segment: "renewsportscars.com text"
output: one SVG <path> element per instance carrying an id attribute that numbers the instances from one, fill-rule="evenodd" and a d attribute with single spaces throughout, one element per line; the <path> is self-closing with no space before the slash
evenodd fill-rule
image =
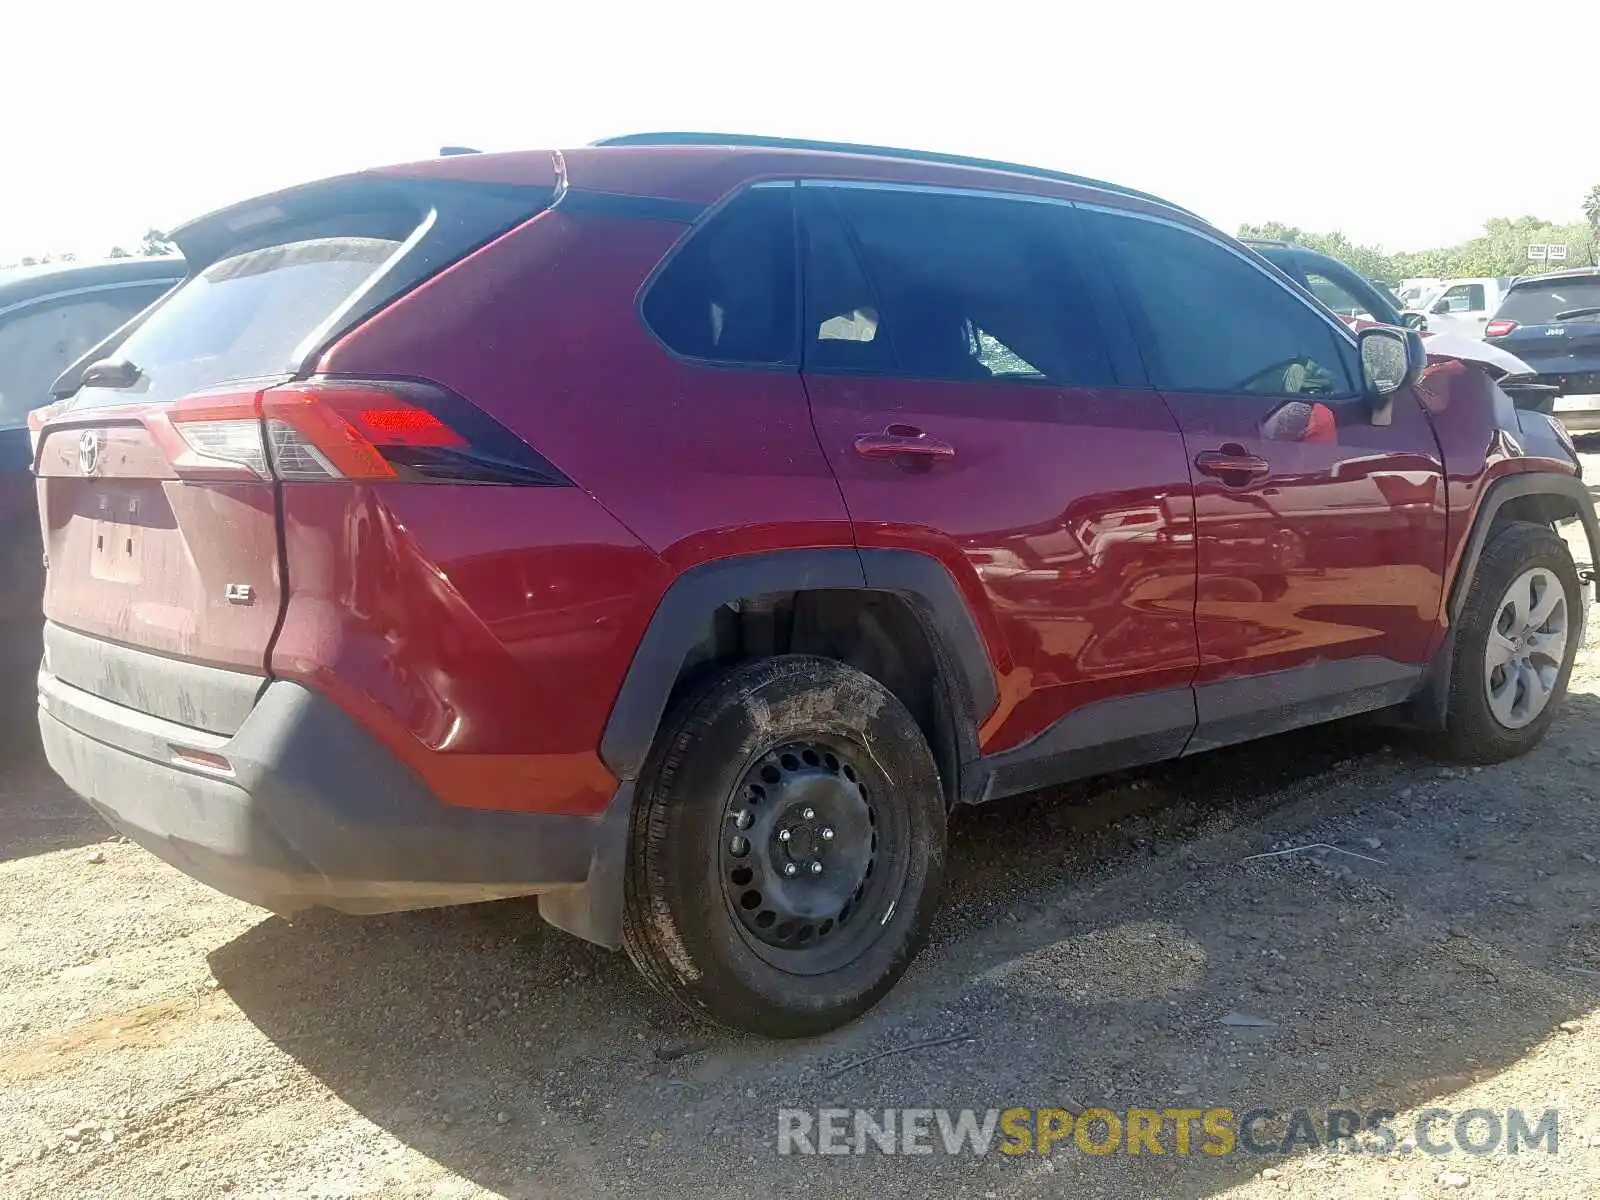
<path id="1" fill-rule="evenodd" d="M 1049 1155 L 1053 1153 L 1156 1155 L 1285 1155 L 1327 1147 L 1352 1153 L 1445 1155 L 1535 1152 L 1559 1153 L 1559 1111 L 1425 1109 L 1402 1127 L 1392 1110 L 1309 1109 L 1151 1108 L 1069 1110 L 1058 1108 L 1010 1107 L 983 1110 L 930 1108 L 870 1109 L 778 1109 L 777 1151 L 781 1155 Z"/>

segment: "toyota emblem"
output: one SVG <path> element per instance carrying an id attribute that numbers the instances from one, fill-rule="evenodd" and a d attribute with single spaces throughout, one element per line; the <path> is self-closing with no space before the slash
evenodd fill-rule
<path id="1" fill-rule="evenodd" d="M 83 476 L 94 476 L 99 472 L 101 465 L 101 434 L 94 430 L 86 430 L 80 436 L 78 448 L 78 468 Z"/>

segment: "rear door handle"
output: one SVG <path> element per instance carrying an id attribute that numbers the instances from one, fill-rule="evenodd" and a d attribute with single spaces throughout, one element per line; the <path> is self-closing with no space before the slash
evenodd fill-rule
<path id="1" fill-rule="evenodd" d="M 1246 452 L 1242 446 L 1226 445 L 1220 449 L 1200 452 L 1195 458 L 1195 466 L 1201 473 L 1218 478 L 1232 486 L 1242 486 L 1251 481 L 1264 477 L 1270 473 L 1270 465 L 1264 458 Z"/>
<path id="2" fill-rule="evenodd" d="M 890 460 L 902 465 L 930 469 L 934 464 L 953 460 L 957 451 L 948 443 L 932 437 L 918 427 L 905 424 L 891 424 L 883 432 L 858 436 L 854 442 L 855 453 L 870 460 Z"/>

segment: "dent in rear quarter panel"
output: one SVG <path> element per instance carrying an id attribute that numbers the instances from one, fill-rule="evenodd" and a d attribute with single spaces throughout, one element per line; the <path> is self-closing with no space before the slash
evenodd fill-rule
<path id="1" fill-rule="evenodd" d="M 1519 454 L 1520 446 L 1498 425 L 1493 385 L 1479 368 L 1454 359 L 1431 364 L 1415 389 L 1439 441 L 1445 468 L 1447 503 L 1446 591 L 1457 577 L 1478 504 L 1493 482 L 1506 475 L 1541 470 L 1572 474 L 1570 463 Z M 1431 654 L 1449 624 L 1448 605 L 1442 605 Z"/>
<path id="2" fill-rule="evenodd" d="M 658 559 L 577 488 L 399 484 L 360 487 L 312 484 L 283 488 L 290 601 L 272 659 L 273 674 L 302 680 L 327 694 L 374 732 L 446 802 L 464 807 L 589 814 L 604 809 L 617 783 L 597 757 L 601 732 L 644 627 L 667 584 Z"/>
<path id="3" fill-rule="evenodd" d="M 522 436 L 678 571 L 709 560 L 790 547 L 849 547 L 855 543 L 839 488 L 818 445 L 799 373 L 792 369 L 728 369 L 676 360 L 647 332 L 635 309 L 639 288 L 687 227 L 673 221 L 564 212 L 558 206 L 453 266 L 334 345 L 320 364 L 324 372 L 417 376 L 448 386 Z"/>

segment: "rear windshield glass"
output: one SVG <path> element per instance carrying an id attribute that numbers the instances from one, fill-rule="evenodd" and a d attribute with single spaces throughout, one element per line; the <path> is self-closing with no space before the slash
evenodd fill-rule
<path id="1" fill-rule="evenodd" d="M 1521 324 L 1546 324 L 1560 319 L 1559 314 L 1572 310 L 1600 308 L 1600 276 L 1587 277 L 1519 285 L 1509 292 L 1496 315 L 1497 319 L 1513 320 Z M 1600 320 L 1600 314 L 1591 313 L 1574 319 L 1592 321 Z"/>
<path id="2" fill-rule="evenodd" d="M 140 382 L 128 388 L 84 388 L 72 402 L 72 408 L 91 408 L 134 402 L 164 402 L 230 381 L 261 378 L 287 372 L 298 344 L 378 271 L 400 246 L 400 241 L 374 237 L 322 237 L 253 249 L 213 263 L 168 299 L 115 353 L 142 371 Z"/>

